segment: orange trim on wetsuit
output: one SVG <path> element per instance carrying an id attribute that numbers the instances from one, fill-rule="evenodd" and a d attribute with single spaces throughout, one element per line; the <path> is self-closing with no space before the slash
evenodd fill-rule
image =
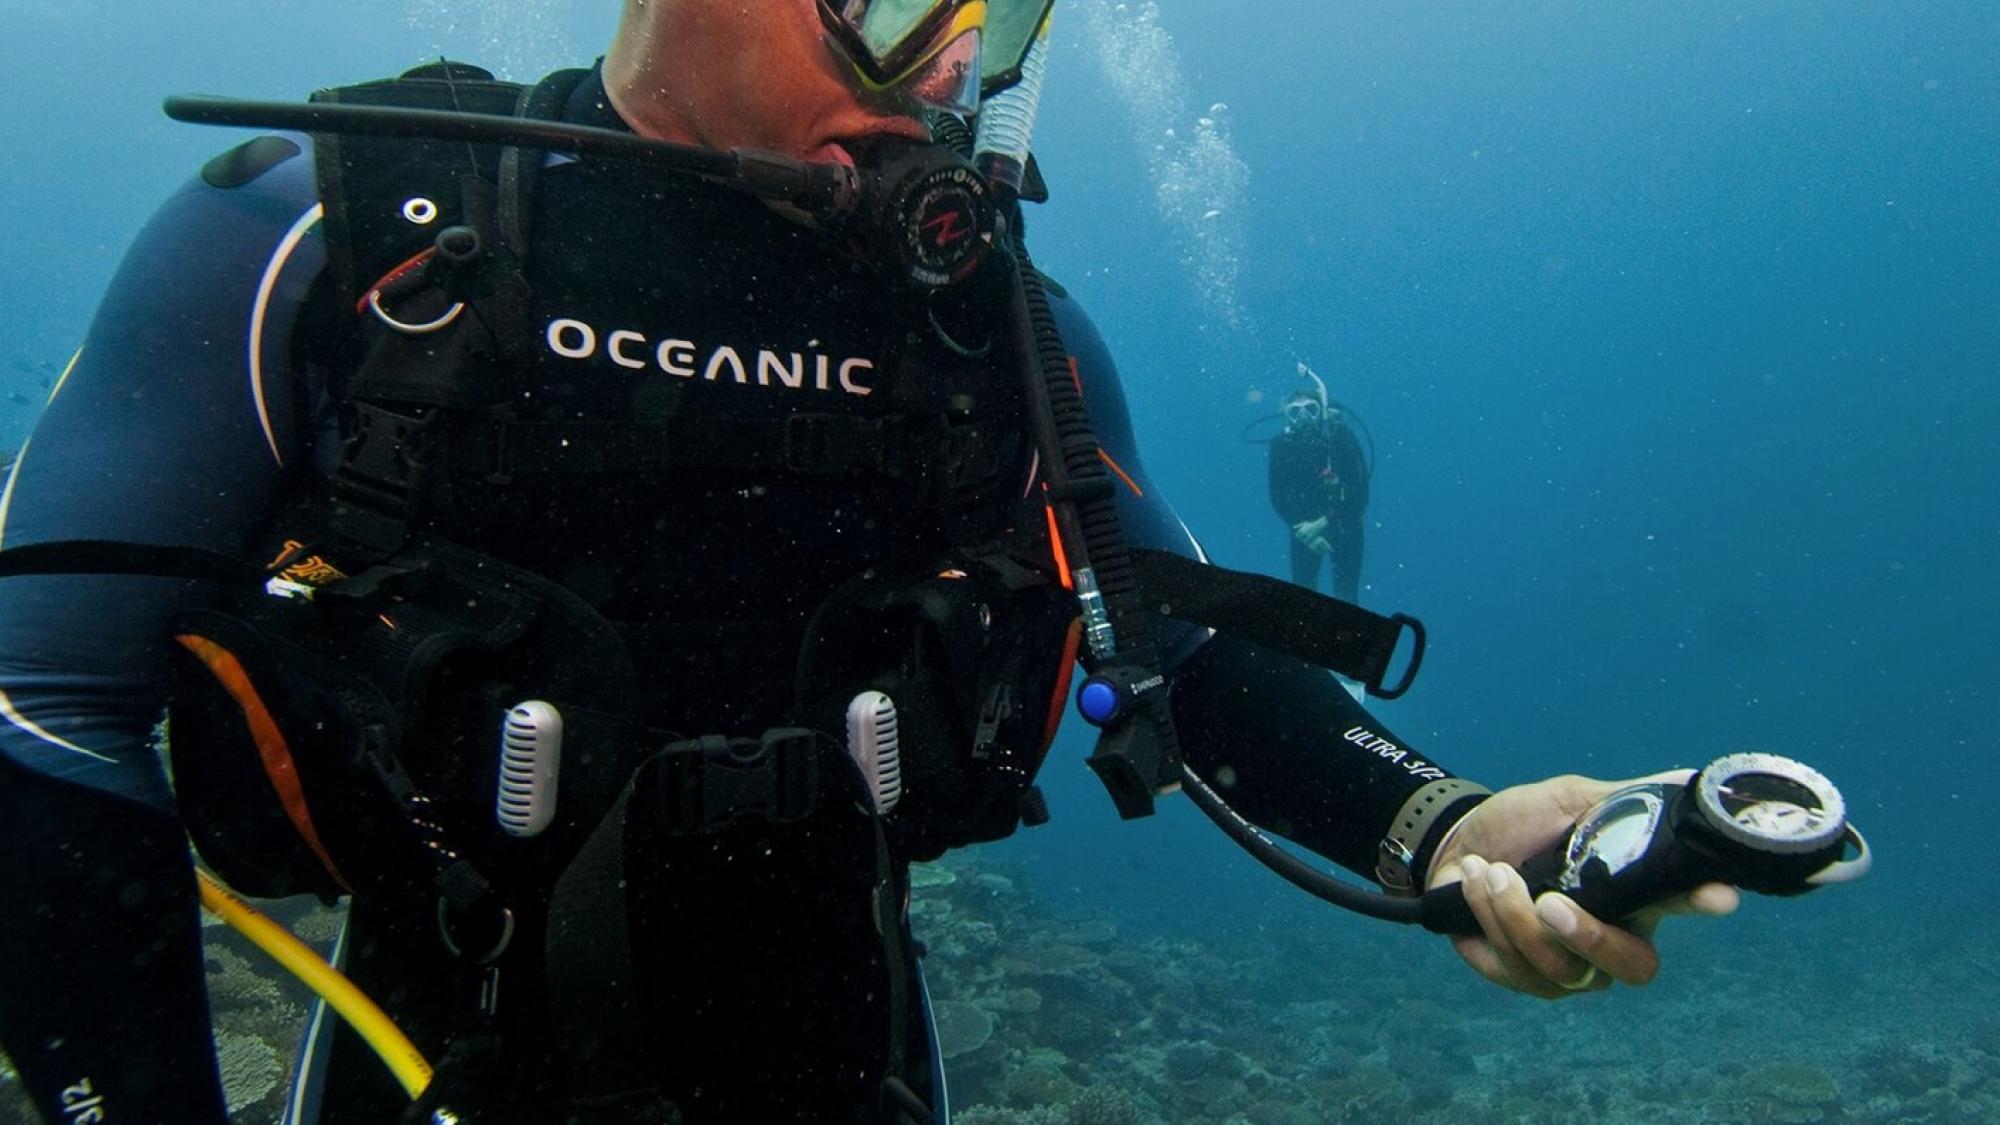
<path id="1" fill-rule="evenodd" d="M 236 656 L 207 638 L 189 634 L 177 634 L 176 641 L 203 663 L 241 708 L 266 773 L 296 831 L 335 882 L 351 892 L 353 888 L 327 852 L 312 821 L 289 744 Z"/>
<path id="2" fill-rule="evenodd" d="M 1100 447 L 1098 453 L 1101 459 L 1137 497 L 1144 498 L 1145 494 L 1130 475 L 1115 461 L 1107 451 Z"/>

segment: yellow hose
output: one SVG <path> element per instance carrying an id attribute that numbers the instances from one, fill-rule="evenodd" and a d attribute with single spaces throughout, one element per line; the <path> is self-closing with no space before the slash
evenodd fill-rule
<path id="1" fill-rule="evenodd" d="M 431 1081 L 433 1070 L 416 1046 L 367 995 L 302 941 L 216 880 L 209 872 L 197 869 L 202 904 L 250 941 L 329 1004 L 380 1057 L 413 1100 L 422 1093 Z"/>

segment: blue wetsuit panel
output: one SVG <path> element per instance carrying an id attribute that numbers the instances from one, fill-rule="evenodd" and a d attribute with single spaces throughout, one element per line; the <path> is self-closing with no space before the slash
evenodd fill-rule
<path id="1" fill-rule="evenodd" d="M 136 239 L 98 311 L 83 346 L 18 459 L 0 507 L 0 547 L 67 539 L 103 539 L 238 552 L 268 508 L 288 466 L 300 461 L 301 402 L 291 354 L 294 323 L 325 260 L 317 229 L 311 161 L 302 156 L 283 162 L 243 188 L 220 189 L 196 179 L 167 201 Z M 164 704 L 166 624 L 177 611 L 205 596 L 193 582 L 128 577 L 68 576 L 7 578 L 0 601 L 0 753 L 31 771 L 169 809 L 172 802 L 147 743 Z"/>

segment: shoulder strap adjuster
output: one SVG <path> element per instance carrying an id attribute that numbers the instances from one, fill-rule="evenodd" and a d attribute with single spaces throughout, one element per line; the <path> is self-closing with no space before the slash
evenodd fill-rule
<path id="1" fill-rule="evenodd" d="M 349 403 L 354 412 L 341 463 L 334 475 L 335 507 L 330 522 L 336 534 L 364 548 L 386 554 L 401 548 L 437 459 L 436 438 L 433 431 L 443 413 L 435 407 L 392 408 L 378 403 L 356 400 Z"/>

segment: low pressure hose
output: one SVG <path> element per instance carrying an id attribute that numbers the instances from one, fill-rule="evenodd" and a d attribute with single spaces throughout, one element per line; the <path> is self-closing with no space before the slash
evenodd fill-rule
<path id="1" fill-rule="evenodd" d="M 430 1083 L 434 1071 L 417 1047 L 366 994 L 297 937 L 227 888 L 206 871 L 197 869 L 202 905 L 250 941 L 332 1007 L 379 1056 L 412 1099 L 420 1096 Z"/>

